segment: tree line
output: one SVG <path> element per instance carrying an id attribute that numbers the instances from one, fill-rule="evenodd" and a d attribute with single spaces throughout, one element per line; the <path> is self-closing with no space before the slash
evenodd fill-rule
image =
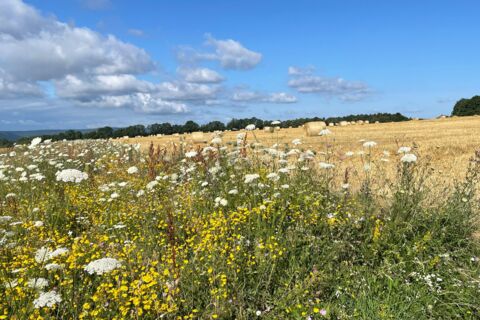
<path id="1" fill-rule="evenodd" d="M 139 124 L 121 128 L 103 127 L 92 131 L 84 132 L 73 130 L 69 130 L 57 134 L 40 136 L 44 140 L 51 139 L 52 141 L 65 140 L 90 139 L 101 139 L 155 135 L 160 134 L 168 135 L 178 133 L 189 133 L 198 131 L 207 132 L 230 130 L 239 130 L 244 128 L 250 124 L 254 124 L 257 128 L 262 129 L 266 126 L 272 126 L 272 120 L 264 120 L 254 117 L 251 118 L 233 119 L 225 124 L 220 121 L 212 121 L 202 125 L 190 120 L 183 124 L 157 123 L 151 124 L 147 126 Z M 319 117 L 307 118 L 300 118 L 282 121 L 278 124 L 281 128 L 298 127 L 308 122 L 315 121 L 325 121 L 327 124 L 332 122 L 337 123 L 341 121 L 350 121 L 367 120 L 371 122 L 397 122 L 410 120 L 411 119 L 399 113 L 377 113 L 373 114 L 363 114 L 324 118 Z M 35 137 L 23 137 L 16 142 L 20 144 L 28 144 Z"/>

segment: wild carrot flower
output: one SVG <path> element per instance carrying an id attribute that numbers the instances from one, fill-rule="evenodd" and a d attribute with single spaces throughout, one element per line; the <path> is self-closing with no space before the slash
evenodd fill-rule
<path id="1" fill-rule="evenodd" d="M 400 159 L 402 161 L 400 162 L 409 163 L 415 163 L 417 160 L 417 156 L 413 154 L 407 153 Z"/>
<path id="2" fill-rule="evenodd" d="M 372 141 L 367 141 L 363 143 L 363 147 L 367 148 L 371 148 L 376 146 L 377 144 L 376 142 Z"/>
<path id="3" fill-rule="evenodd" d="M 248 184 L 252 182 L 260 177 L 259 174 L 246 174 L 245 177 L 244 183 L 247 183 Z"/>
<path id="4" fill-rule="evenodd" d="M 191 158 L 196 157 L 198 153 L 195 151 L 188 151 L 190 152 L 186 152 L 185 155 L 186 158 Z"/>
<path id="5" fill-rule="evenodd" d="M 319 164 L 320 168 L 325 169 L 331 169 L 335 167 L 335 165 L 333 164 L 328 163 L 324 162 L 320 162 Z"/>
<path id="6" fill-rule="evenodd" d="M 256 130 L 254 129 L 256 128 L 255 124 L 250 124 L 246 126 L 245 129 L 245 130 L 250 131 Z"/>
<path id="7" fill-rule="evenodd" d="M 299 138 L 295 139 L 292 141 L 292 144 L 296 145 L 300 145 L 302 143 L 301 140 L 302 139 L 297 139 Z"/>
<path id="8" fill-rule="evenodd" d="M 133 167 L 129 167 L 127 170 L 127 173 L 130 174 L 134 174 L 138 173 L 139 169 L 135 166 L 131 166 Z"/>
<path id="9" fill-rule="evenodd" d="M 86 265 L 84 268 L 87 273 L 92 274 L 102 275 L 102 274 L 111 272 L 112 271 L 121 266 L 121 262 L 113 258 L 102 258 L 93 261 Z"/>
<path id="10" fill-rule="evenodd" d="M 61 302 L 62 300 L 61 296 L 56 291 L 52 290 L 53 291 L 44 292 L 40 293 L 39 298 L 35 299 L 33 303 L 35 308 L 50 307 L 52 307 L 57 304 Z"/>
<path id="11" fill-rule="evenodd" d="M 56 179 L 57 181 L 70 182 L 79 183 L 83 181 L 84 180 L 88 179 L 88 174 L 83 172 L 76 169 L 65 169 L 56 173 Z"/>
<path id="12" fill-rule="evenodd" d="M 397 152 L 398 153 L 400 154 L 401 153 L 405 154 L 410 152 L 411 151 L 411 147 L 403 146 L 399 148 Z"/>

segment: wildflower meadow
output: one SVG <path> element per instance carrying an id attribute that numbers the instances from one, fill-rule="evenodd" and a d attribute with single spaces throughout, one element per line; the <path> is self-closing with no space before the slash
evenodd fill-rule
<path id="1" fill-rule="evenodd" d="M 0 152 L 0 319 L 476 319 L 480 318 L 480 258 L 478 228 L 478 185 L 480 170 L 480 154 L 473 151 L 468 172 L 440 193 L 432 190 L 431 166 L 411 145 L 385 151 L 380 143 L 366 139 L 358 143 L 358 150 L 338 153 L 327 140 L 336 133 L 325 128 L 317 139 L 325 140 L 324 148 L 315 151 L 304 148 L 301 137 L 285 144 L 264 145 L 255 135 L 254 125 L 239 133 L 235 142 L 223 143 L 220 133 L 203 145 L 182 143 L 154 146 L 142 152 L 138 145 L 109 140 L 45 141 L 34 139 L 30 145 L 20 145 Z M 347 170 L 340 170 L 339 164 L 360 157 L 362 166 L 355 183 Z M 389 181 L 377 179 L 385 161 L 396 164 L 395 177 Z"/>

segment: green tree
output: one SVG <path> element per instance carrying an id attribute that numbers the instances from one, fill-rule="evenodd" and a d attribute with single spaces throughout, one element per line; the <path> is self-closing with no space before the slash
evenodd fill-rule
<path id="1" fill-rule="evenodd" d="M 476 115 L 480 114 L 480 96 L 476 95 L 469 99 L 465 99 L 463 98 L 456 102 L 456 104 L 455 104 L 452 112 L 452 116 L 469 116 Z"/>

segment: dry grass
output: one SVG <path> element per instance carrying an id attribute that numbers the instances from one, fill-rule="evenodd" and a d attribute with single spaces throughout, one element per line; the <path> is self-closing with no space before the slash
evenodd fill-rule
<path id="1" fill-rule="evenodd" d="M 432 175 L 436 177 L 436 183 L 448 183 L 463 178 L 469 161 L 475 150 L 480 149 L 480 117 L 455 117 L 446 119 L 420 120 L 397 123 L 392 123 L 357 125 L 342 127 L 329 127 L 333 134 L 327 138 L 318 136 L 306 137 L 303 128 L 282 129 L 278 132 L 271 133 L 255 129 L 254 134 L 260 143 L 266 146 L 276 144 L 290 143 L 294 138 L 302 138 L 302 148 L 320 151 L 325 151 L 325 139 L 327 139 L 329 148 L 338 159 L 342 160 L 342 164 L 336 167 L 343 172 L 348 167 L 351 177 L 363 174 L 359 167 L 362 163 L 361 157 L 357 156 L 347 160 L 344 156 L 346 151 L 357 152 L 364 149 L 360 140 L 373 140 L 379 144 L 375 149 L 376 158 L 380 159 L 384 150 L 390 152 L 389 162 L 378 162 L 382 178 L 387 179 L 394 174 L 396 152 L 399 146 L 411 146 L 424 163 L 428 161 L 434 169 Z M 191 144 L 190 135 L 186 134 L 178 136 L 146 137 L 123 139 L 119 140 L 129 143 L 140 143 L 145 150 L 152 141 L 154 145 L 167 146 L 184 142 Z M 227 143 L 235 141 L 238 132 L 226 132 L 222 140 Z M 249 141 L 255 141 L 254 137 L 249 133 Z M 207 140 L 210 134 L 206 134 Z"/>

